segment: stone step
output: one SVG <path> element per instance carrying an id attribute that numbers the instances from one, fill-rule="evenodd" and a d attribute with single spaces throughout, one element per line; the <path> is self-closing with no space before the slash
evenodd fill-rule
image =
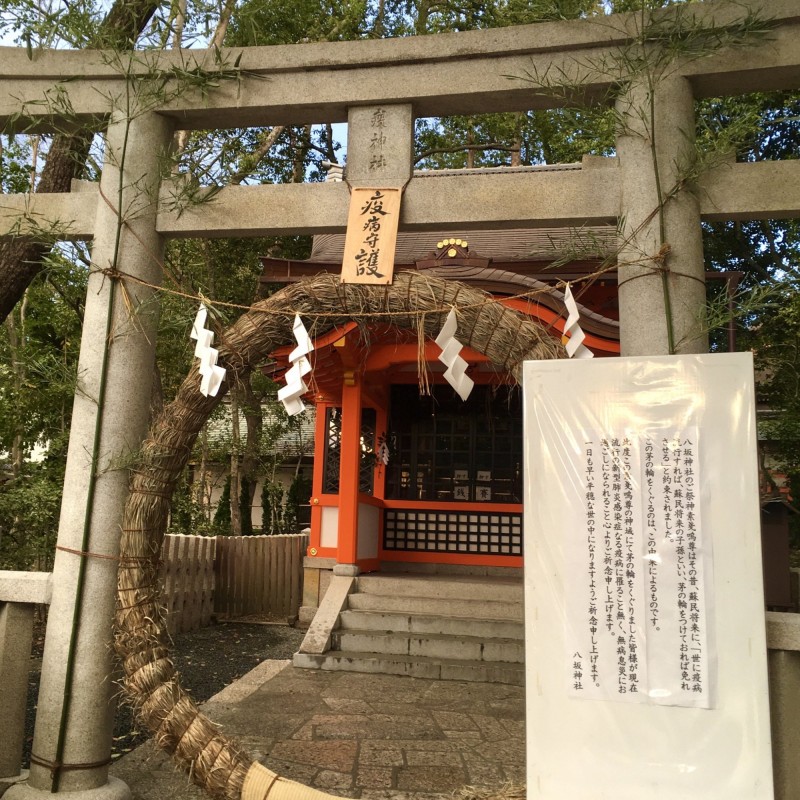
<path id="1" fill-rule="evenodd" d="M 446 616 L 436 613 L 412 614 L 383 611 L 365 611 L 345 610 L 339 615 L 340 630 L 350 630 L 417 633 L 422 634 L 445 634 L 449 635 L 524 640 L 524 625 L 522 621 L 503 619 L 493 619 Z"/>
<path id="2" fill-rule="evenodd" d="M 349 610 L 381 612 L 404 614 L 429 614 L 433 613 L 453 617 L 464 617 L 480 619 L 509 620 L 521 622 L 523 618 L 523 605 L 521 601 L 507 601 L 464 599 L 437 599 L 434 605 L 430 596 L 377 594 L 359 591 L 347 597 Z"/>
<path id="3" fill-rule="evenodd" d="M 450 576 L 455 575 L 473 577 L 511 578 L 522 581 L 524 576 L 524 571 L 522 567 L 500 567 L 451 564 L 384 561 L 380 565 L 380 573 L 385 574 L 422 574 L 430 576 Z"/>
<path id="4" fill-rule="evenodd" d="M 407 655 L 413 657 L 479 662 L 524 663 L 524 642 L 508 639 L 428 634 L 420 634 L 349 630 L 339 630 L 332 633 L 331 648 L 345 653 L 354 652 L 365 652 L 383 655 Z"/>
<path id="5" fill-rule="evenodd" d="M 480 600 L 498 602 L 523 603 L 523 584 L 521 580 L 513 578 L 483 578 L 471 576 L 442 576 L 373 574 L 360 576 L 357 580 L 357 592 L 367 594 L 412 596 L 422 598 L 433 598 L 447 600 Z"/>
<path id="6" fill-rule="evenodd" d="M 295 667 L 329 670 L 402 675 L 432 679 L 497 683 L 524 686 L 525 678 L 524 666 L 520 664 L 461 661 L 400 655 L 378 655 L 366 652 L 343 652 L 331 650 L 323 655 L 296 653 L 293 662 Z"/>

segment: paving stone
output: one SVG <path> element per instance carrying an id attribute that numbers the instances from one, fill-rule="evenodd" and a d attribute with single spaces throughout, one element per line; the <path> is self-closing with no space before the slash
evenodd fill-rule
<path id="1" fill-rule="evenodd" d="M 525 734 L 525 720 L 524 719 L 501 719 L 500 721 L 507 731 L 512 736 L 524 738 Z"/>
<path id="2" fill-rule="evenodd" d="M 353 775 L 349 772 L 340 772 L 329 770 L 321 770 L 314 780 L 314 786 L 318 788 L 327 789 L 348 789 L 352 788 L 353 780 Z"/>
<path id="3" fill-rule="evenodd" d="M 501 766 L 494 763 L 473 757 L 465 759 L 466 766 L 468 774 L 468 781 L 470 785 L 493 787 L 498 787 L 503 785 L 507 779 L 504 771 Z"/>
<path id="4" fill-rule="evenodd" d="M 319 770 L 316 766 L 277 759 L 269 755 L 261 763 L 269 769 L 280 776 L 308 785 L 310 785 Z"/>
<path id="5" fill-rule="evenodd" d="M 522 765 L 503 765 L 503 771 L 506 781 L 518 785 L 524 785 L 526 781 L 526 773 L 524 764 Z"/>
<path id="6" fill-rule="evenodd" d="M 334 697 L 323 697 L 325 704 L 332 710 L 338 713 L 347 714 L 370 714 L 377 710 L 368 703 L 362 700 Z"/>
<path id="7" fill-rule="evenodd" d="M 291 738 L 295 740 L 309 740 L 313 739 L 314 731 L 314 726 L 311 722 L 307 722 L 293 734 Z"/>
<path id="8" fill-rule="evenodd" d="M 422 701 L 429 689 L 429 680 L 410 677 L 406 677 L 403 685 L 398 687 L 397 680 L 398 676 L 377 674 L 373 673 L 368 674 L 349 672 L 337 673 L 341 679 L 336 685 L 335 690 L 338 697 L 358 699 L 368 702 L 374 701 L 383 702 L 418 703 Z"/>
<path id="9" fill-rule="evenodd" d="M 373 715 L 350 715 L 331 718 L 322 715 L 311 720 L 314 725 L 314 737 L 321 739 L 345 738 L 391 739 L 397 736 L 398 731 L 402 730 L 406 736 L 422 739 L 431 739 L 440 736 L 440 731 L 434 720 L 427 716 Z"/>
<path id="10" fill-rule="evenodd" d="M 241 706 L 249 712 L 269 714 L 280 713 L 282 709 L 287 708 L 287 702 L 292 714 L 301 714 L 305 715 L 319 708 L 325 708 L 321 698 L 315 694 L 310 694 L 306 687 L 301 690 L 297 689 L 295 691 L 277 694 L 268 694 L 257 691 L 246 700 Z"/>
<path id="11" fill-rule="evenodd" d="M 507 739 L 491 742 L 483 742 L 473 746 L 474 752 L 484 759 L 504 765 L 524 765 L 525 761 L 525 751 L 524 742 L 518 742 L 512 739 Z"/>
<path id="12" fill-rule="evenodd" d="M 336 795 L 371 800 L 452 800 L 452 793 L 467 785 L 498 788 L 506 782 L 525 783 L 524 692 L 520 687 L 442 681 L 372 674 L 315 672 L 288 667 L 259 687 L 241 701 L 207 706 L 212 720 L 262 763 L 280 775 Z M 129 783 L 135 800 L 202 800 L 203 796 L 161 751 L 148 744 L 114 764 L 111 771 Z"/>
<path id="13" fill-rule="evenodd" d="M 372 713 L 388 715 L 405 715 L 414 714 L 419 711 L 420 703 L 414 703 L 400 700 L 381 702 L 374 700 L 369 703 Z"/>
<path id="14" fill-rule="evenodd" d="M 459 767 L 463 766 L 462 761 L 461 754 L 456 752 L 442 752 L 419 750 L 419 751 L 406 751 L 406 763 L 410 766 L 450 766 Z"/>
<path id="15" fill-rule="evenodd" d="M 482 736 L 480 730 L 466 730 L 448 731 L 447 730 L 443 731 L 445 738 L 457 740 L 469 740 L 473 742 L 482 740 Z"/>
<path id="16" fill-rule="evenodd" d="M 339 797 L 356 798 L 360 797 L 362 790 L 357 788 L 343 789 L 345 788 L 334 788 L 314 787 L 312 788 L 317 788 L 321 791 L 325 791 L 331 794 Z"/>
<path id="17" fill-rule="evenodd" d="M 244 707 L 239 712 L 239 718 L 232 718 L 207 711 L 209 717 L 226 729 L 234 729 L 241 735 L 269 737 L 276 739 L 293 738 L 306 722 L 308 716 L 292 713 L 282 714 L 273 712 L 265 713 L 258 710 Z"/>
<path id="18" fill-rule="evenodd" d="M 492 716 L 472 714 L 472 719 L 480 730 L 483 738 L 488 741 L 494 741 L 508 739 L 509 733 L 503 724 Z"/>
<path id="19" fill-rule="evenodd" d="M 399 767 L 397 775 L 397 788 L 401 790 L 424 792 L 442 792 L 454 789 L 467 784 L 467 776 L 464 767 L 438 766 Z"/>
<path id="20" fill-rule="evenodd" d="M 496 700 L 483 704 L 483 708 L 474 708 L 475 713 L 483 713 L 500 718 L 524 719 L 525 715 L 525 707 L 524 690 L 521 689 L 518 695 Z"/>
<path id="21" fill-rule="evenodd" d="M 391 788 L 394 784 L 394 771 L 390 768 L 364 767 L 359 767 L 356 777 L 356 786 L 371 789 Z"/>
<path id="22" fill-rule="evenodd" d="M 461 752 L 462 746 L 457 742 L 453 742 L 445 740 L 436 740 L 404 739 L 396 738 L 391 740 L 373 740 L 362 742 L 362 755 L 365 750 L 380 750 L 384 749 L 391 750 L 398 749 L 404 751 L 422 750 L 429 751 Z"/>
<path id="23" fill-rule="evenodd" d="M 478 726 L 469 714 L 446 711 L 433 711 L 432 715 L 443 730 L 477 730 Z"/>
<path id="24" fill-rule="evenodd" d="M 312 765 L 319 769 L 326 769 L 341 772 L 351 772 L 354 768 L 357 751 L 357 742 L 349 740 L 317 741 L 305 741 L 291 740 L 277 743 L 270 753 L 268 757 L 303 764 Z"/>
<path id="25" fill-rule="evenodd" d="M 397 766 L 405 764 L 405 758 L 403 749 L 399 747 L 376 748 L 369 746 L 373 743 L 368 742 L 364 742 L 360 750 L 358 763 L 361 770 L 365 766 L 382 766 L 384 767 Z"/>
<path id="26" fill-rule="evenodd" d="M 360 793 L 361 800 L 453 800 L 450 792 L 439 793 L 431 792 L 409 792 L 393 790 L 375 790 L 365 789 Z"/>

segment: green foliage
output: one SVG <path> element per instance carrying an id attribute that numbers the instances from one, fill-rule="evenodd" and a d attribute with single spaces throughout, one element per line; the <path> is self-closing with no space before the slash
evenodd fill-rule
<path id="1" fill-rule="evenodd" d="M 0 559 L 4 568 L 30 569 L 50 567 L 57 528 L 68 435 L 74 393 L 86 279 L 85 269 L 69 259 L 70 247 L 53 252 L 46 270 L 30 285 L 25 297 L 0 328 L 0 475 L 11 479 L 3 483 L 0 476 Z M 32 463 L 29 459 L 36 447 L 45 451 L 44 461 Z"/>
<path id="2" fill-rule="evenodd" d="M 271 534 L 280 533 L 283 529 L 284 513 L 283 504 L 283 489 L 281 485 L 272 480 L 265 480 L 262 489 L 261 497 L 262 509 L 262 534 Z"/>
<path id="3" fill-rule="evenodd" d="M 759 380 L 758 389 L 759 401 L 764 409 L 759 424 L 759 435 L 767 449 L 768 463 L 778 478 L 784 476 L 796 508 L 800 500 L 800 295 L 796 281 L 785 289 L 769 312 L 761 315 L 759 329 L 750 333 Z M 800 557 L 800 515 L 794 514 L 790 519 L 796 556 Z"/>
<path id="4" fill-rule="evenodd" d="M 284 514 L 284 529 L 288 532 L 297 532 L 300 507 L 308 504 L 312 490 L 312 482 L 300 471 L 294 478 L 287 492 Z"/>
<path id="5" fill-rule="evenodd" d="M 230 506 L 231 496 L 231 480 L 228 476 L 217 506 L 213 521 L 213 526 L 218 535 L 225 535 L 231 533 L 231 510 Z"/>
<path id="6" fill-rule="evenodd" d="M 25 463 L 17 477 L 10 477 L 0 463 L 0 569 L 48 571 L 52 568 L 62 493 L 63 476 L 66 454 L 66 435 L 51 442 L 48 456 L 39 463 Z M 11 478 L 2 484 L 3 476 Z"/>
<path id="7" fill-rule="evenodd" d="M 704 99 L 697 104 L 698 131 L 698 143 L 701 150 L 717 152 L 734 158 L 738 161 L 751 161 L 797 159 L 800 155 L 797 144 L 800 139 L 800 91 L 781 91 L 768 93 L 755 93 L 729 97 Z"/>
<path id="8" fill-rule="evenodd" d="M 168 532 L 187 535 L 203 535 L 210 536 L 217 535 L 218 531 L 208 517 L 205 506 L 195 498 L 195 487 L 190 484 L 185 473 L 173 492 Z"/>
<path id="9" fill-rule="evenodd" d="M 23 193 L 29 190 L 32 155 L 31 141 L 29 137 L 8 135 L 4 144 L 0 136 L 0 187 L 4 193 Z"/>
<path id="10" fill-rule="evenodd" d="M 250 493 L 251 481 L 246 477 L 242 477 L 240 484 L 241 488 L 240 497 L 241 531 L 242 535 L 253 535 L 252 514 L 252 508 L 250 502 Z"/>
<path id="11" fill-rule="evenodd" d="M 366 19 L 368 4 L 362 0 L 334 0 L 330 3 L 317 0 L 275 0 L 269 3 L 245 2 L 236 15 L 229 29 L 226 45 L 239 46 L 290 44 L 307 41 L 324 41 L 360 39 L 367 31 Z"/>
<path id="12" fill-rule="evenodd" d="M 15 436 L 22 436 L 21 445 L 26 454 L 38 443 L 42 444 L 60 435 L 69 426 L 80 338 L 81 318 L 86 276 L 84 269 L 59 256 L 51 262 L 49 270 L 32 284 L 23 303 L 19 305 L 0 330 L 0 449 L 11 451 Z"/>
<path id="13" fill-rule="evenodd" d="M 90 0 L 74 0 L 64 3 L 51 0 L 0 0 L 0 36 L 12 38 L 15 43 L 30 49 L 44 47 L 67 46 L 79 48 L 88 45 L 95 33 L 102 14 L 102 6 Z"/>
<path id="14" fill-rule="evenodd" d="M 585 109 L 567 108 L 543 111 L 418 120 L 416 125 L 415 156 L 418 167 L 429 169 L 457 169 L 469 167 L 489 167 L 514 164 L 519 165 L 578 163 L 584 155 L 613 155 L 615 122 L 611 109 L 599 106 Z"/>
<path id="15" fill-rule="evenodd" d="M 797 220 L 775 219 L 704 223 L 704 248 L 707 267 L 712 270 L 742 272 L 734 305 L 741 346 L 761 350 L 761 339 L 769 339 L 773 328 L 783 324 L 774 311 L 789 302 L 800 280 L 800 224 Z M 800 157 L 800 92 L 777 92 L 768 94 L 759 93 L 730 98 L 714 98 L 698 103 L 698 138 L 701 152 L 721 154 L 738 161 L 780 160 Z M 722 330 L 711 331 L 713 349 L 724 349 Z M 709 288 L 720 305 L 723 284 L 710 281 Z M 717 314 L 722 325 L 727 325 L 729 317 Z"/>

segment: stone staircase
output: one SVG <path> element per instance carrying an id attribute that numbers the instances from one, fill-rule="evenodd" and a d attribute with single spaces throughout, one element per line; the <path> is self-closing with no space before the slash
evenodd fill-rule
<path id="1" fill-rule="evenodd" d="M 326 648 L 303 647 L 294 657 L 294 666 L 332 670 L 395 674 L 438 679 L 491 682 L 524 685 L 523 587 L 521 578 L 450 575 L 374 574 L 356 577 L 329 634 Z"/>

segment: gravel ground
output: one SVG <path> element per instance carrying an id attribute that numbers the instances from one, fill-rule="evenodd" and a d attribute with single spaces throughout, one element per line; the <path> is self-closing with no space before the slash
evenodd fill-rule
<path id="1" fill-rule="evenodd" d="M 290 658 L 298 649 L 305 632 L 285 625 L 232 622 L 222 622 L 194 632 L 178 635 L 175 640 L 172 656 L 181 678 L 181 684 L 198 703 L 206 700 L 265 660 Z M 28 768 L 39 684 L 43 638 L 43 627 L 35 633 L 29 684 L 25 748 L 23 756 L 23 767 Z M 144 742 L 150 735 L 136 728 L 129 708 L 123 707 L 117 713 L 111 757 L 117 758 Z"/>

